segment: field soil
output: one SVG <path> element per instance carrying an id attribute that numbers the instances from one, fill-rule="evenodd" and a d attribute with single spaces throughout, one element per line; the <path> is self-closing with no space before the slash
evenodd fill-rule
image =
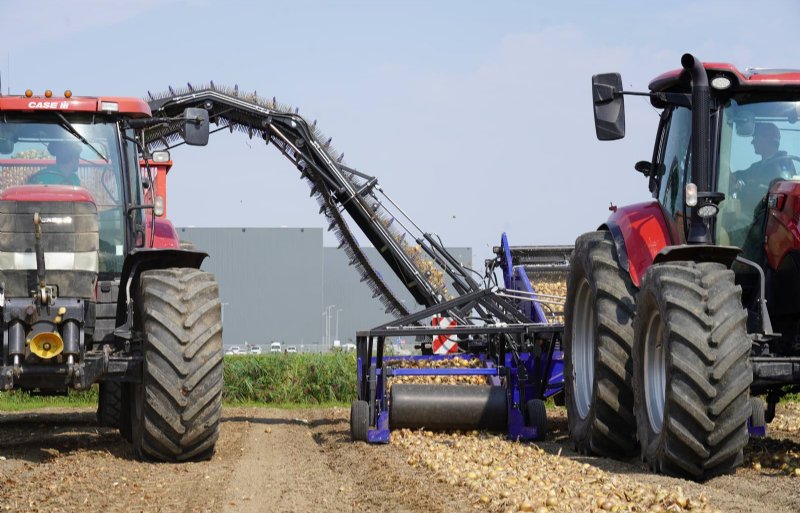
<path id="1" fill-rule="evenodd" d="M 97 427 L 93 409 L 51 409 L 20 413 L 0 413 L 0 511 L 55 512 L 99 511 L 110 512 L 333 512 L 356 511 L 433 512 L 517 510 L 518 506 L 500 508 L 496 502 L 482 500 L 473 487 L 441 478 L 441 474 L 419 464 L 418 443 L 413 437 L 427 438 L 422 432 L 395 437 L 403 441 L 377 447 L 349 441 L 348 408 L 294 410 L 225 407 L 218 449 L 210 461 L 175 465 L 135 461 L 130 445 L 114 430 Z M 700 484 L 651 474 L 638 460 L 618 461 L 574 455 L 566 436 L 566 421 L 563 409 L 551 410 L 552 434 L 535 449 L 540 453 L 575 462 L 610 481 L 633 479 L 644 487 L 680 488 L 689 497 L 704 497 L 703 510 L 734 512 L 757 511 L 800 512 L 800 479 L 792 471 L 800 451 L 800 438 L 791 419 L 800 416 L 799 408 L 780 406 L 780 418 L 787 430 L 772 430 L 770 438 L 751 442 L 746 451 L 747 464 L 734 473 Z M 528 481 L 511 489 L 534 502 L 539 489 Z M 492 438 L 491 444 L 515 444 Z"/>

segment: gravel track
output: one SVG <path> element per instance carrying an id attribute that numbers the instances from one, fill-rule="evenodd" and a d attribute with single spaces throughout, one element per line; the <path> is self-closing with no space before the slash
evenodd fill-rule
<path id="1" fill-rule="evenodd" d="M 261 408 L 225 408 L 220 439 L 215 456 L 209 461 L 176 465 L 135 461 L 130 446 L 113 430 L 97 427 L 93 409 L 53 409 L 0 414 L 0 511 L 60 512 L 87 511 L 122 512 L 299 512 L 379 511 L 418 512 L 489 511 L 568 511 L 570 497 L 589 496 L 598 489 L 663 490 L 666 497 L 659 503 L 636 502 L 640 511 L 680 511 L 674 499 L 684 497 L 687 510 L 738 512 L 753 511 L 800 512 L 800 477 L 795 477 L 793 469 L 800 465 L 800 407 L 782 406 L 769 439 L 752 441 L 746 449 L 747 464 L 731 475 L 719 477 L 702 484 L 650 474 L 638 460 L 620 461 L 576 455 L 568 444 L 563 408 L 550 409 L 552 434 L 541 444 L 516 444 L 491 436 L 430 435 L 423 432 L 397 433 L 391 445 L 377 446 L 349 442 L 348 410 L 343 408 L 292 410 Z M 541 461 L 541 480 L 504 479 L 505 488 L 480 481 L 480 471 L 471 479 L 466 464 L 451 469 L 425 464 L 424 459 L 437 451 L 458 459 L 458 451 L 470 449 L 470 439 L 492 445 L 475 449 L 497 461 L 502 470 Z M 588 500 L 586 511 L 603 511 L 604 502 Z M 554 484 L 557 478 L 570 484 L 564 496 Z M 457 480 L 448 470 L 461 470 Z"/>

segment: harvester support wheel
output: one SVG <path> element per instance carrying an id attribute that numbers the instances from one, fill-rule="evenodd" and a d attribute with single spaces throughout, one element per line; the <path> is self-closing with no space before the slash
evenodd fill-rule
<path id="1" fill-rule="evenodd" d="M 654 471 L 700 480 L 731 471 L 743 461 L 743 448 L 748 442 L 747 421 L 753 411 L 749 396 L 752 373 L 749 357 L 751 346 L 746 330 L 747 314 L 741 303 L 741 288 L 734 283 L 734 272 L 719 263 L 669 262 L 651 266 L 644 277 L 638 299 L 638 309 L 635 323 L 634 378 L 636 413 L 642 457 Z"/>
<path id="2" fill-rule="evenodd" d="M 750 400 L 751 407 L 750 424 L 752 427 L 759 428 L 766 428 L 767 424 L 766 419 L 766 403 L 759 397 L 751 397 Z"/>
<path id="3" fill-rule="evenodd" d="M 119 427 L 120 432 L 124 439 L 130 443 L 133 443 L 132 420 L 132 399 L 135 385 L 131 383 L 122 383 L 122 408 Z"/>
<path id="4" fill-rule="evenodd" d="M 98 387 L 98 406 L 96 414 L 98 423 L 101 426 L 116 428 L 122 428 L 123 396 L 122 392 L 123 386 L 122 382 L 109 381 L 101 381 Z"/>
<path id="5" fill-rule="evenodd" d="M 351 404 L 350 425 L 351 437 L 353 441 L 368 441 L 369 413 L 369 406 L 366 401 L 356 400 Z"/>
<path id="6" fill-rule="evenodd" d="M 564 362 L 565 396 L 570 436 L 576 449 L 583 453 L 593 453 L 613 457 L 622 457 L 634 454 L 637 446 L 635 437 L 636 423 L 633 412 L 632 368 L 633 320 L 635 308 L 635 291 L 628 272 L 620 267 L 611 233 L 600 231 L 587 233 L 579 237 L 572 255 L 565 312 Z"/>
<path id="7" fill-rule="evenodd" d="M 136 302 L 137 320 L 143 335 L 143 382 L 133 387 L 132 428 L 134 450 L 139 457 L 173 462 L 208 458 L 212 455 L 219 431 L 223 377 L 223 355 L 221 307 L 217 282 L 211 274 L 190 267 L 147 271 L 142 273 Z"/>
<path id="8" fill-rule="evenodd" d="M 540 399 L 532 399 L 526 402 L 526 409 L 525 413 L 527 422 L 529 426 L 536 428 L 537 432 L 535 440 L 543 440 L 546 438 L 548 431 L 548 423 L 545 402 Z"/>

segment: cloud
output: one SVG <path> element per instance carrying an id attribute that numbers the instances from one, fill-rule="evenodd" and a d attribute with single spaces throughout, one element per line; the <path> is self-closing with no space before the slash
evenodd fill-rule
<path id="1" fill-rule="evenodd" d="M 3 29 L 0 33 L 0 47 L 13 55 L 30 47 L 49 42 L 57 42 L 75 34 L 90 30 L 95 27 L 113 25 L 141 15 L 163 5 L 173 3 L 178 0 L 147 0 L 125 1 L 90 0 L 77 0 L 69 2 L 58 0 L 5 0 L 3 4 Z M 58 51 L 54 48 L 53 59 L 59 58 Z"/>

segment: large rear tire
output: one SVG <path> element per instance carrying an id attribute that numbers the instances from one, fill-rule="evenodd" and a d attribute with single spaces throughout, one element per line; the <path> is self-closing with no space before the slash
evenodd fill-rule
<path id="1" fill-rule="evenodd" d="M 635 290 L 627 272 L 620 267 L 612 237 L 609 232 L 590 232 L 579 237 L 572 255 L 565 312 L 565 394 L 569 432 L 576 450 L 585 453 L 594 453 L 617 458 L 630 456 L 636 452 L 636 424 L 633 412 L 632 369 L 633 320 L 635 308 Z"/>
<path id="2" fill-rule="evenodd" d="M 734 283 L 734 273 L 724 265 L 715 263 L 672 262 L 654 265 L 646 272 L 638 298 L 638 310 L 635 324 L 634 383 L 638 432 L 642 457 L 654 471 L 699 480 L 730 472 L 743 462 L 743 448 L 748 441 L 747 421 L 752 411 L 749 395 L 752 373 L 749 357 L 751 345 L 746 329 L 747 314 L 741 303 L 741 288 Z"/>
<path id="3" fill-rule="evenodd" d="M 211 456 L 218 436 L 223 382 L 223 355 L 221 309 L 218 286 L 213 275 L 194 269 L 177 268 L 173 269 L 146 271 L 141 274 L 139 292 L 136 306 L 144 337 L 143 348 L 144 361 L 142 383 L 134 386 L 132 424 L 133 443 L 136 454 L 142 458 L 173 462 L 207 458 Z"/>

